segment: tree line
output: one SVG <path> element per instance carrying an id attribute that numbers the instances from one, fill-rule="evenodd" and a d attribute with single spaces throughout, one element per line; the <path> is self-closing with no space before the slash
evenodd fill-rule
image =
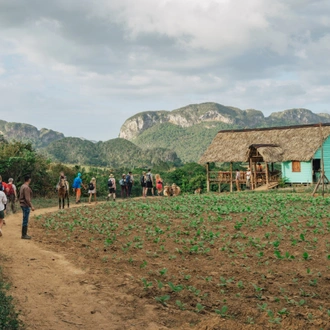
<path id="1" fill-rule="evenodd" d="M 82 175 L 83 181 L 86 185 L 94 176 L 97 180 L 97 189 L 98 195 L 106 195 L 108 191 L 107 182 L 110 172 L 114 175 L 117 185 L 117 192 L 120 192 L 119 180 L 124 173 L 133 172 L 135 182 L 133 188 L 132 195 L 137 196 L 141 195 L 140 177 L 147 167 L 137 167 L 133 168 L 125 167 L 116 168 L 98 167 L 91 167 L 80 165 L 68 165 L 61 163 L 55 163 L 44 155 L 39 153 L 33 148 L 32 144 L 18 141 L 8 142 L 0 136 L 0 170 L 3 180 L 7 182 L 9 178 L 13 178 L 16 186 L 19 187 L 24 183 L 24 176 L 28 174 L 32 176 L 31 187 L 35 196 L 46 197 L 50 197 L 55 195 L 55 188 L 61 171 L 64 171 L 71 187 L 75 176 L 79 171 Z M 182 192 L 192 192 L 198 188 L 205 188 L 206 184 L 206 171 L 204 167 L 195 163 L 190 163 L 177 167 L 171 163 L 162 162 L 151 169 L 153 174 L 159 173 L 161 176 L 165 185 L 175 183 L 180 186 Z"/>

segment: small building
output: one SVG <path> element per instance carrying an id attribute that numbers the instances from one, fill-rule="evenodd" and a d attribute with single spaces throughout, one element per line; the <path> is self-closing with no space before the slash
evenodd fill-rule
<path id="1" fill-rule="evenodd" d="M 286 182 L 291 183 L 315 183 L 318 181 L 322 167 L 321 154 L 323 151 L 324 171 L 330 174 L 330 123 L 325 124 L 316 124 L 293 126 L 265 128 L 230 130 L 219 131 L 211 144 L 200 159 L 199 163 L 203 164 L 207 164 L 211 162 L 228 162 L 232 164 L 238 162 L 245 162 L 252 172 L 252 188 L 256 188 L 261 185 L 267 185 L 269 188 L 275 186 L 280 178 L 285 178 Z M 223 175 L 219 173 L 216 178 L 208 173 L 208 187 L 211 182 L 218 182 L 219 184 L 223 182 L 230 183 L 234 182 L 233 171 L 232 167 L 226 181 L 221 179 Z M 281 163 L 281 173 L 274 171 L 274 163 Z M 263 164 L 264 169 L 262 173 L 258 173 L 257 164 L 259 163 Z"/>

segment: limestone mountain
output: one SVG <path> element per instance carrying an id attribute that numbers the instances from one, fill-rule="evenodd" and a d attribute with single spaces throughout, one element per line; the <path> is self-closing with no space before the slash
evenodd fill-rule
<path id="1" fill-rule="evenodd" d="M 250 128 L 259 127 L 273 126 L 277 125 L 282 126 L 293 124 L 295 125 L 330 121 L 330 114 L 316 114 L 307 109 L 291 109 L 272 113 L 269 117 L 265 117 L 261 111 L 253 109 L 242 110 L 238 108 L 223 105 L 215 103 L 203 103 L 190 105 L 171 111 L 149 111 L 139 113 L 127 119 L 121 127 L 119 137 L 132 140 L 150 128 L 160 124 L 169 123 L 176 125 L 182 128 L 190 127 L 197 124 L 209 122 L 226 124 L 230 127 Z"/>
<path id="2" fill-rule="evenodd" d="M 22 123 L 7 122 L 3 120 L 0 120 L 0 135 L 3 135 L 4 138 L 9 141 L 15 140 L 23 142 L 30 142 L 35 148 L 47 146 L 50 143 L 57 140 L 64 138 L 64 134 L 49 129 L 43 128 L 39 130 L 35 127 L 31 125 Z"/>
<path id="3" fill-rule="evenodd" d="M 252 109 L 244 110 L 215 103 L 203 103 L 191 105 L 171 111 L 151 111 L 139 113 L 127 119 L 121 128 L 119 136 L 129 140 L 142 148 L 154 148 L 158 147 L 169 148 L 175 151 L 180 159 L 185 162 L 197 161 L 201 155 L 206 149 L 218 131 L 224 129 L 230 129 L 264 127 L 268 127 L 330 122 L 330 114 L 316 114 L 307 109 L 291 109 L 273 113 L 266 118 L 261 111 Z"/>

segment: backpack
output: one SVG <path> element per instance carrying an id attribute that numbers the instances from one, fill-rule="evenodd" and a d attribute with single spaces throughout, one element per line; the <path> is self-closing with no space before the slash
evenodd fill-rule
<path id="1" fill-rule="evenodd" d="M 151 178 L 151 174 L 147 174 L 146 177 L 146 182 L 151 182 L 152 181 Z"/>
<path id="2" fill-rule="evenodd" d="M 127 184 L 131 183 L 131 176 L 128 174 L 126 177 L 126 182 Z"/>
<path id="3" fill-rule="evenodd" d="M 0 183 L 0 191 L 4 191 L 4 188 L 1 181 Z"/>
<path id="4" fill-rule="evenodd" d="M 140 179 L 140 183 L 143 184 L 145 183 L 145 178 L 143 174 Z"/>
<path id="5" fill-rule="evenodd" d="M 122 178 L 119 182 L 119 183 L 121 186 L 125 186 L 126 184 L 125 180 Z"/>
<path id="6" fill-rule="evenodd" d="M 113 186 L 113 182 L 111 178 L 108 180 L 108 188 L 112 188 Z"/>
<path id="7" fill-rule="evenodd" d="M 89 184 L 89 190 L 92 190 L 90 191 L 94 190 L 94 185 L 91 181 Z"/>
<path id="8" fill-rule="evenodd" d="M 14 189 L 12 183 L 11 183 L 7 185 L 7 195 L 10 196 L 15 194 Z"/>

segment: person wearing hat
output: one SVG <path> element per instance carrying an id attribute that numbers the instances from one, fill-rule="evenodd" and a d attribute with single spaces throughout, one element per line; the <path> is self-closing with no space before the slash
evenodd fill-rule
<path id="1" fill-rule="evenodd" d="M 96 196 L 96 179 L 97 178 L 93 177 L 90 182 L 88 186 L 89 202 L 89 204 L 91 204 L 91 200 L 93 195 L 94 195 L 94 199 L 95 203 L 97 203 Z"/>
<path id="2" fill-rule="evenodd" d="M 251 172 L 250 168 L 249 167 L 246 172 L 246 188 L 249 189 L 250 189 Z"/>
<path id="3" fill-rule="evenodd" d="M 76 195 L 76 204 L 80 203 L 81 191 L 81 186 L 85 189 L 86 189 L 84 185 L 83 184 L 81 177 L 81 173 L 78 173 L 76 178 L 75 178 L 72 186 L 74 191 Z"/>
<path id="4" fill-rule="evenodd" d="M 127 188 L 126 178 L 126 174 L 122 174 L 122 178 L 119 181 L 119 183 L 121 187 L 121 196 L 122 198 L 126 198 L 127 196 L 128 189 Z"/>
<path id="5" fill-rule="evenodd" d="M 107 201 L 109 201 L 110 197 L 112 197 L 114 202 L 116 198 L 116 193 L 115 195 L 116 189 L 116 182 L 113 174 L 110 174 L 109 177 L 108 181 L 108 185 L 109 193 L 107 197 Z"/>

